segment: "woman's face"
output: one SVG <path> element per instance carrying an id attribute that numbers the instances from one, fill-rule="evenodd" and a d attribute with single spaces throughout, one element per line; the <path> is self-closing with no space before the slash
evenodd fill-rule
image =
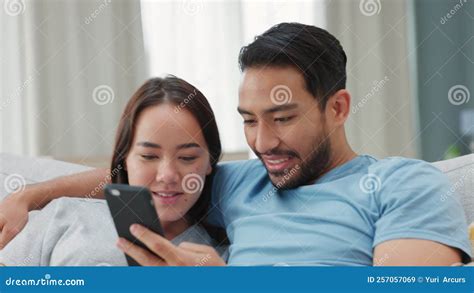
<path id="1" fill-rule="evenodd" d="M 212 170 L 208 149 L 200 127 L 193 115 L 184 108 L 175 111 L 176 106 L 166 103 L 146 108 L 139 116 L 136 122 L 133 144 L 126 158 L 126 168 L 128 172 L 129 185 L 139 185 L 148 187 L 152 193 L 154 203 L 161 221 L 166 222 L 172 222 L 181 219 L 196 202 L 201 194 L 206 175 L 210 174 Z"/>

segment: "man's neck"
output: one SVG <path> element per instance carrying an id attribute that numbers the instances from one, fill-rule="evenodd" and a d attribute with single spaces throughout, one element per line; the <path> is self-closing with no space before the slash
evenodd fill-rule
<path id="1" fill-rule="evenodd" d="M 344 151 L 334 155 L 331 159 L 330 165 L 328 167 L 326 173 L 333 169 L 342 165 L 357 157 L 357 153 L 354 152 L 350 147 L 351 146 L 347 146 Z"/>

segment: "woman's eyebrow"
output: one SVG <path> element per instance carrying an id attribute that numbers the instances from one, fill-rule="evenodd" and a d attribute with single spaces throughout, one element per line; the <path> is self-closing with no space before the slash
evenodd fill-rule
<path id="1" fill-rule="evenodd" d="M 202 147 L 198 144 L 193 142 L 191 143 L 187 143 L 178 145 L 176 148 L 178 150 L 190 148 L 200 148 Z M 162 148 L 161 145 L 154 143 L 146 141 L 141 141 L 143 142 L 139 142 L 135 145 L 151 148 Z"/>
<path id="2" fill-rule="evenodd" d="M 135 145 L 151 148 L 160 148 L 162 147 L 158 144 L 146 141 L 141 141 L 143 142 L 139 142 Z"/>
<path id="3" fill-rule="evenodd" d="M 193 142 L 194 143 L 187 143 L 178 145 L 177 148 L 178 149 L 195 148 L 200 148 L 202 147 L 198 144 Z"/>

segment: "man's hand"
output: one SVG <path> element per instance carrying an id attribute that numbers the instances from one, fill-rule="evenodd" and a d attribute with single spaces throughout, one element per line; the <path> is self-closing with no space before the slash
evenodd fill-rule
<path id="1" fill-rule="evenodd" d="M 119 238 L 117 245 L 122 251 L 137 261 L 141 266 L 224 266 L 227 264 L 212 247 L 206 245 L 202 245 L 186 242 L 181 243 L 179 246 L 176 246 L 166 239 L 159 235 L 138 224 L 131 225 L 130 231 L 133 235 L 150 249 L 152 253 L 130 242 L 123 238 Z"/>

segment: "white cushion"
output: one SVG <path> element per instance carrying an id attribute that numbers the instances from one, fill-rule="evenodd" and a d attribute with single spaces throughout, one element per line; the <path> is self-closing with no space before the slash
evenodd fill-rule
<path id="1" fill-rule="evenodd" d="M 37 158 L 20 156 L 9 154 L 0 153 L 0 201 L 7 195 L 12 188 L 18 187 L 18 183 L 24 182 L 27 184 L 44 181 L 50 179 L 60 176 L 67 175 L 91 169 L 90 167 L 44 158 Z"/>
<path id="2" fill-rule="evenodd" d="M 448 160 L 433 163 L 433 165 L 445 173 L 449 178 L 452 184 L 451 192 L 459 197 L 464 209 L 468 224 L 474 222 L 474 154 L 471 154 Z"/>

